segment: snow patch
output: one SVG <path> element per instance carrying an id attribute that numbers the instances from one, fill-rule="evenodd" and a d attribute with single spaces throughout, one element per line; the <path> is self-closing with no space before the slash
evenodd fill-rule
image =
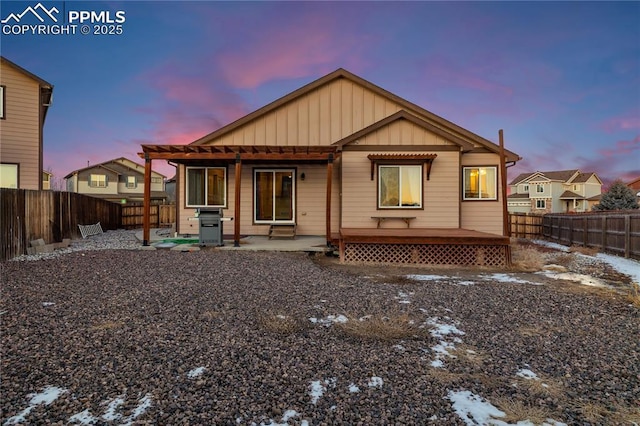
<path id="1" fill-rule="evenodd" d="M 371 387 L 382 388 L 383 384 L 383 379 L 380 377 L 374 376 L 370 378 L 368 383 L 368 387 Z"/>
<path id="2" fill-rule="evenodd" d="M 328 387 L 334 388 L 337 380 L 334 376 L 334 378 L 325 379 L 324 381 L 312 381 L 310 385 L 310 391 L 309 395 L 311 396 L 311 402 L 315 405 L 319 399 L 323 396 Z"/>
<path id="3" fill-rule="evenodd" d="M 346 316 L 339 314 L 341 315 L 329 315 L 324 318 L 318 318 L 312 317 L 308 319 L 314 324 L 319 324 L 324 325 L 328 327 L 335 323 L 345 323 L 349 320 Z"/>
<path id="4" fill-rule="evenodd" d="M 202 366 L 191 370 L 187 373 L 187 377 L 192 379 L 198 377 L 202 375 L 206 369 L 206 368 Z"/>
<path id="5" fill-rule="evenodd" d="M 447 279 L 449 278 L 444 276 L 438 275 L 431 275 L 409 274 L 411 275 L 406 275 L 406 278 L 418 281 L 438 281 Z"/>
<path id="6" fill-rule="evenodd" d="M 18 414 L 6 420 L 4 425 L 8 425 L 21 423 L 25 421 L 25 417 L 37 406 L 42 404 L 49 405 L 57 399 L 61 395 L 68 391 L 65 389 L 53 386 L 47 386 L 39 393 L 33 394 L 29 394 L 30 399 L 28 407 Z"/>

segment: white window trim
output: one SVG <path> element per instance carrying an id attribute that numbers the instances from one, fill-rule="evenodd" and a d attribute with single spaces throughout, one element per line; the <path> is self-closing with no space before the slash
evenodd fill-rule
<path id="1" fill-rule="evenodd" d="M 5 87 L 4 85 L 0 85 L 0 119 L 5 119 L 5 104 L 6 106 L 5 97 Z"/>
<path id="2" fill-rule="evenodd" d="M 378 187 L 377 189 L 378 193 L 377 200 L 378 198 L 378 209 L 385 210 L 394 209 L 392 210 L 403 209 L 422 209 L 424 201 L 423 198 L 424 189 L 423 188 L 423 181 L 424 171 L 422 165 L 412 164 L 379 164 L 377 172 L 378 179 L 377 183 Z M 415 206 L 405 206 L 401 205 L 395 206 L 384 206 L 380 204 L 381 200 L 381 188 L 380 184 L 381 182 L 380 175 L 381 177 L 380 168 L 387 168 L 392 167 L 396 167 L 400 169 L 408 167 L 414 167 L 420 169 L 419 190 L 420 196 L 419 205 Z M 399 190 L 400 198 L 399 203 L 401 203 L 401 199 L 402 197 L 400 192 L 402 185 L 401 179 L 402 175 L 400 170 L 399 177 Z"/>
<path id="3" fill-rule="evenodd" d="M 185 167 L 185 203 L 186 207 L 210 207 L 227 208 L 227 192 L 228 182 L 227 169 L 226 167 L 214 166 L 209 167 L 207 166 L 203 166 L 199 167 Z M 194 204 L 188 204 L 189 196 L 189 187 L 188 170 L 192 169 L 196 169 L 205 170 L 205 174 L 208 174 L 207 170 L 212 169 L 219 169 L 223 170 L 224 174 L 224 194 L 223 198 L 224 202 L 222 205 Z M 207 198 L 208 182 L 208 176 L 205 176 L 204 198 L 205 202 Z"/>
<path id="4" fill-rule="evenodd" d="M 108 179 L 107 175 L 103 174 L 95 174 L 91 173 L 89 177 L 89 187 L 94 188 L 106 188 L 108 185 Z M 104 181 L 93 180 L 94 175 L 96 177 L 104 177 Z"/>
<path id="5" fill-rule="evenodd" d="M 255 224 L 296 224 L 296 195 L 297 197 L 296 189 L 297 181 L 296 177 L 297 173 L 296 169 L 282 168 L 257 168 L 253 170 L 253 220 Z M 255 205 L 256 201 L 257 181 L 256 176 L 258 172 L 269 172 L 273 173 L 278 172 L 292 172 L 292 220 L 258 220 L 257 217 L 256 207 Z M 274 203 L 274 209 L 275 207 L 275 201 Z"/>
<path id="6" fill-rule="evenodd" d="M 536 202 L 536 206 L 535 208 L 539 210 L 543 210 L 546 209 L 546 200 L 544 199 L 537 199 Z M 542 205 L 543 206 L 539 206 L 540 202 Z"/>
<path id="7" fill-rule="evenodd" d="M 463 166 L 462 181 L 462 193 L 464 201 L 494 201 L 498 199 L 498 181 L 499 179 L 497 166 Z M 481 197 L 481 191 L 479 191 L 480 196 L 476 198 L 474 197 L 466 197 L 466 186 L 465 178 L 467 169 L 476 169 L 479 171 L 482 169 L 493 169 L 495 178 L 494 185 L 494 190 L 495 196 L 491 197 Z"/>
<path id="8" fill-rule="evenodd" d="M 134 189 L 137 188 L 137 180 L 136 176 L 127 176 L 126 184 L 126 188 L 130 189 Z M 133 182 L 130 182 L 130 179 L 133 178 Z"/>

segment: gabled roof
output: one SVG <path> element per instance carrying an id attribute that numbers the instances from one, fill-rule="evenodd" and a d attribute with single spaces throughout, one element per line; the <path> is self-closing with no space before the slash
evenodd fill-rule
<path id="1" fill-rule="evenodd" d="M 569 183 L 584 183 L 586 182 L 593 177 L 595 177 L 601 185 L 602 184 L 601 180 L 599 178 L 596 173 L 592 172 L 588 173 L 580 173 Z"/>
<path id="2" fill-rule="evenodd" d="M 39 83 L 43 87 L 53 88 L 53 85 L 48 82 L 40 77 L 32 73 L 16 64 L 5 57 L 0 55 L 0 62 L 8 65 L 12 67 L 23 74 Z"/>
<path id="3" fill-rule="evenodd" d="M 375 131 L 396 121 L 405 120 L 410 122 L 450 141 L 460 146 L 463 151 L 469 151 L 475 148 L 473 144 L 462 139 L 461 138 L 411 114 L 404 110 L 401 110 L 371 125 L 332 144 L 339 147 L 346 145 Z"/>
<path id="4" fill-rule="evenodd" d="M 430 121 L 438 125 L 433 127 L 442 127 L 451 135 L 458 135 L 458 138 L 466 138 L 492 152 L 499 153 L 499 146 L 492 142 L 441 117 L 427 110 L 377 86 L 368 81 L 349 72 L 342 67 L 335 71 L 320 78 L 233 122 L 191 143 L 191 145 L 201 145 L 206 144 L 217 138 L 230 132 L 249 122 L 270 112 L 318 88 L 341 78 L 349 80 L 366 88 L 377 94 L 401 105 L 404 110 L 419 117 L 424 121 Z M 517 161 L 521 159 L 517 154 L 505 149 L 506 161 Z"/>
<path id="5" fill-rule="evenodd" d="M 507 199 L 524 199 L 529 200 L 529 194 L 523 193 L 515 193 L 507 196 Z"/>
<path id="6" fill-rule="evenodd" d="M 525 181 L 529 181 L 537 175 L 545 177 L 549 180 L 557 181 L 566 182 L 572 178 L 576 173 L 580 173 L 578 169 L 573 169 L 571 170 L 551 171 L 541 172 L 539 171 L 526 173 L 522 173 L 515 178 L 511 181 L 510 185 L 516 185 Z"/>
<path id="7" fill-rule="evenodd" d="M 105 162 L 87 166 L 87 167 L 72 171 L 63 178 L 68 179 L 74 175 L 84 171 L 96 168 L 103 168 L 111 171 L 119 175 L 121 175 L 129 171 L 134 171 L 139 174 L 144 174 L 144 166 L 137 163 L 124 157 L 113 159 Z M 120 161 L 128 162 L 142 168 L 142 170 L 138 170 L 125 164 Z M 165 176 L 153 170 L 152 173 L 163 177 L 164 179 Z"/>
<path id="8" fill-rule="evenodd" d="M 559 199 L 584 199 L 584 197 L 575 193 L 571 191 L 565 191 L 560 195 Z"/>
<path id="9" fill-rule="evenodd" d="M 0 63 L 5 64 L 13 68 L 19 72 L 30 78 L 34 80 L 39 84 L 40 88 L 42 105 L 43 109 L 42 122 L 44 122 L 46 118 L 47 112 L 52 100 L 53 85 L 40 77 L 32 73 L 16 64 L 5 57 L 0 55 Z"/>

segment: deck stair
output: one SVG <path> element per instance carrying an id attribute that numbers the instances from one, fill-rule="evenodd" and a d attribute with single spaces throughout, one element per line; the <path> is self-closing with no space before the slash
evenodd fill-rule
<path id="1" fill-rule="evenodd" d="M 269 231 L 269 239 L 276 238 L 288 238 L 295 239 L 296 233 L 296 224 L 289 224 L 285 225 L 281 224 L 271 224 Z"/>

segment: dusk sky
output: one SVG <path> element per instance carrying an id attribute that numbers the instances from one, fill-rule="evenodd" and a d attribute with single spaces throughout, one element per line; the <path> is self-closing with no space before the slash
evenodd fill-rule
<path id="1" fill-rule="evenodd" d="M 207 1 L 61 2 L 40 2 L 48 8 L 57 7 L 61 20 L 71 11 L 109 11 L 112 20 L 118 11 L 124 11 L 121 35 L 69 34 L 2 34 L 0 54 L 56 86 L 44 129 L 44 166 L 60 178 L 74 170 L 122 156 L 139 162 L 140 144 L 187 144 L 340 67 L 496 143 L 499 129 L 504 129 L 505 145 L 524 159 L 509 170 L 509 181 L 521 172 L 572 169 L 597 173 L 606 184 L 619 177 L 627 182 L 640 175 L 640 2 L 211 2 Z M 39 3 L 2 1 L 0 12 L 2 19 Z M 175 168 L 155 160 L 154 169 L 172 178 Z"/>

